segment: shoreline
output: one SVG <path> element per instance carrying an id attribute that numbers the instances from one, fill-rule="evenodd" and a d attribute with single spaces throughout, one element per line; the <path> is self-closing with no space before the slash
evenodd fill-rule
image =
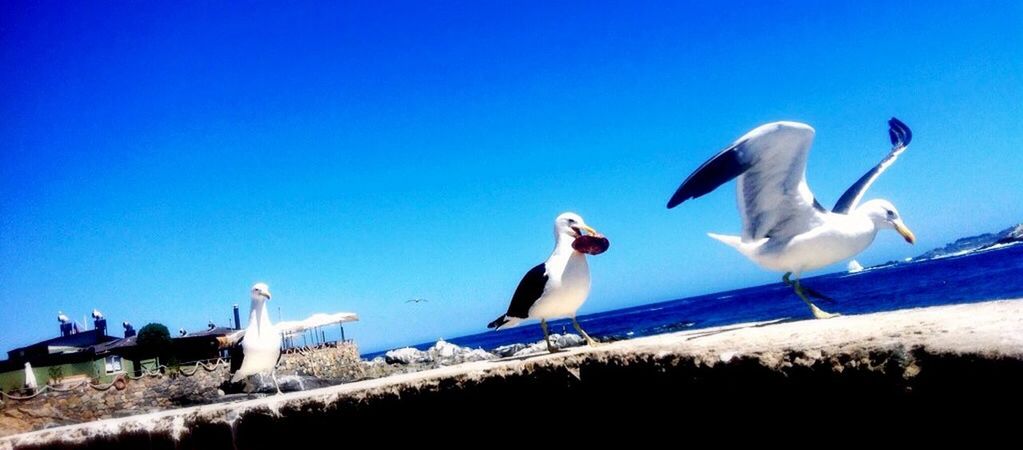
<path id="1" fill-rule="evenodd" d="M 1000 380 L 1018 380 L 1023 371 L 1023 299 L 1016 299 L 901 310 L 817 320 L 760 322 L 684 331 L 609 343 L 595 348 L 577 347 L 558 353 L 468 363 L 244 401 L 197 406 L 42 430 L 0 438 L 0 449 L 88 446 L 130 447 L 143 437 L 147 443 L 189 448 L 198 446 L 225 447 L 274 438 L 265 435 L 268 422 L 275 429 L 304 429 L 302 423 L 314 414 L 318 423 L 335 419 L 360 424 L 382 414 L 400 418 L 432 407 L 470 419 L 480 410 L 499 417 L 503 409 L 493 409 L 494 404 L 528 408 L 541 392 L 546 398 L 586 401 L 585 393 L 599 388 L 604 395 L 622 395 L 613 389 L 633 388 L 632 398 L 606 397 L 601 405 L 631 408 L 680 394 L 695 406 L 714 397 L 745 401 L 778 395 L 809 395 L 804 389 L 815 388 L 814 394 L 844 398 L 850 392 L 891 400 L 931 399 L 936 395 L 950 395 L 964 389 L 1011 389 L 1002 400 L 1019 400 L 1020 388 L 1000 385 Z M 955 362 L 969 362 L 969 374 Z M 990 381 L 980 384 L 971 376 Z"/>
<path id="2" fill-rule="evenodd" d="M 962 254 L 903 262 L 895 261 L 868 267 L 859 272 L 837 271 L 804 278 L 804 282 L 813 285 L 835 295 L 835 305 L 822 306 L 830 312 L 858 315 L 898 311 L 903 309 L 985 302 L 1023 296 L 1023 292 L 1018 287 L 996 295 L 975 296 L 967 290 L 950 289 L 944 283 L 970 285 L 970 281 L 956 277 L 966 268 L 983 262 L 970 259 L 976 257 L 987 257 L 1000 251 L 1023 251 L 1023 247 L 1017 242 L 1002 247 L 977 250 Z M 686 296 L 591 312 L 578 317 L 590 334 L 613 341 L 658 335 L 670 332 L 741 324 L 747 322 L 784 318 L 798 320 L 812 317 L 802 303 L 786 289 L 781 297 L 775 294 L 782 283 L 774 281 L 755 285 L 720 291 L 693 294 Z M 536 342 L 542 336 L 538 329 L 528 337 L 518 331 L 534 327 L 536 321 L 530 321 L 517 327 L 497 332 L 491 330 L 475 332 L 443 340 L 457 345 L 489 351 L 496 347 L 521 343 L 528 344 Z M 935 271 L 938 265 L 952 271 L 942 279 L 941 294 L 927 287 L 892 285 L 896 291 L 875 299 L 875 292 L 861 287 L 869 278 L 880 279 L 899 275 L 916 276 L 921 274 L 904 272 L 928 268 Z M 593 330 L 588 328 L 591 321 L 604 321 L 617 315 L 676 307 L 680 308 L 677 322 L 663 322 L 647 328 L 638 328 L 634 325 L 608 330 Z M 703 308 L 694 315 L 687 305 L 718 301 L 725 299 L 745 301 L 753 297 L 762 300 L 769 296 L 778 299 L 780 308 L 764 313 L 740 315 L 736 318 L 737 309 L 721 307 L 725 314 L 718 314 L 711 309 Z M 368 360 L 394 350 L 408 347 L 425 350 L 434 345 L 436 341 L 426 341 L 398 347 L 367 351 L 359 356 Z M 559 327 L 571 330 L 567 318 L 548 321 L 553 330 Z M 920 295 L 931 295 L 931 299 L 919 302 L 906 302 L 904 296 L 914 297 Z M 764 307 L 771 304 L 769 299 L 758 303 L 754 308 Z M 513 333 L 519 336 L 506 338 L 498 337 L 500 333 Z M 841 287 L 827 286 L 843 279 Z M 1011 269 L 1000 276 L 1014 276 Z M 889 300 L 893 298 L 902 298 L 897 303 Z M 934 295 L 943 297 L 935 300 Z"/>

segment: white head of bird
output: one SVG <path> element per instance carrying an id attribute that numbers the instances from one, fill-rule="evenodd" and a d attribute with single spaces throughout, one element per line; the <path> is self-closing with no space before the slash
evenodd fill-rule
<path id="1" fill-rule="evenodd" d="M 251 289 L 251 299 L 254 301 L 267 301 L 271 299 L 271 296 L 268 285 L 265 283 L 260 282 L 253 285 Z"/>
<path id="2" fill-rule="evenodd" d="M 253 285 L 250 291 L 251 302 L 249 322 L 249 328 L 256 333 L 261 335 L 265 332 L 273 332 L 269 325 L 269 314 L 266 307 L 266 302 L 271 299 L 271 295 L 268 284 L 260 282 Z"/>
<path id="3" fill-rule="evenodd" d="M 906 241 L 911 244 L 915 243 L 915 236 L 904 223 L 899 213 L 892 203 L 886 200 L 878 199 L 874 199 L 866 202 L 856 208 L 855 213 L 867 216 L 873 223 L 878 230 L 885 229 L 892 229 L 899 233 Z"/>
<path id="4" fill-rule="evenodd" d="M 592 234 L 596 234 L 595 230 L 586 224 L 582 217 L 575 213 L 571 212 L 564 212 L 557 217 L 554 224 L 554 232 L 556 240 L 559 245 L 566 243 L 569 245 L 577 238 L 583 235 L 583 231 Z"/>

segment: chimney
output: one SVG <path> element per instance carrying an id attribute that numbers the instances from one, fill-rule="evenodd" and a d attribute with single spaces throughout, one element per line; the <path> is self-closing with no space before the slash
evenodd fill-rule
<path id="1" fill-rule="evenodd" d="M 136 335 L 136 331 L 135 330 L 131 324 L 127 322 L 123 322 L 122 325 L 124 329 L 124 338 L 128 338 L 132 337 Z"/>
<path id="2" fill-rule="evenodd" d="M 235 304 L 234 306 L 233 304 L 234 325 L 234 329 L 236 330 L 240 330 L 240 317 L 239 308 L 237 304 Z"/>
<path id="3" fill-rule="evenodd" d="M 94 329 L 97 330 L 100 336 L 105 336 L 107 331 L 107 322 L 105 318 L 99 318 L 94 321 Z"/>
<path id="4" fill-rule="evenodd" d="M 60 328 L 61 336 L 67 336 L 71 335 L 72 328 L 72 324 L 68 322 L 65 322 L 60 324 Z"/>

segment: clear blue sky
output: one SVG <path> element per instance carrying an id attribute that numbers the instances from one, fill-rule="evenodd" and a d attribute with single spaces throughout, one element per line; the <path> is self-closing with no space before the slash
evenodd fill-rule
<path id="1" fill-rule="evenodd" d="M 551 221 L 561 211 L 575 210 L 612 240 L 610 252 L 592 259 L 593 289 L 584 313 L 779 280 L 704 234 L 739 231 L 732 186 L 668 212 L 663 205 L 683 178 L 716 150 L 760 123 L 784 119 L 808 122 L 818 130 L 808 169 L 809 185 L 827 206 L 888 150 L 885 120 L 897 115 L 916 132 L 912 147 L 866 196 L 892 199 L 920 240 L 910 248 L 894 233 L 883 234 L 859 260 L 868 264 L 914 255 L 961 235 L 996 230 L 1023 219 L 1023 5 L 1013 1 L 963 2 L 564 2 L 376 2 L 294 6 L 213 2 L 186 5 L 0 2 L 0 306 L 0 351 L 55 335 L 57 309 L 77 318 L 98 307 L 113 321 L 162 322 L 172 328 L 202 329 L 209 318 L 225 324 L 232 303 L 245 303 L 251 283 L 268 281 L 286 320 L 321 311 L 356 311 L 363 320 L 349 329 L 365 350 L 483 331 L 486 323 L 504 311 L 521 274 L 547 256 L 552 246 Z M 412 296 L 430 299 L 427 304 L 405 305 Z"/>

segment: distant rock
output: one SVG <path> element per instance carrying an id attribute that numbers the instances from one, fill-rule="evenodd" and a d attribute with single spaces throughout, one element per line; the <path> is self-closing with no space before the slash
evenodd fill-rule
<path id="1" fill-rule="evenodd" d="M 961 238 L 940 248 L 929 251 L 911 259 L 914 261 L 918 261 L 965 254 L 975 251 L 983 250 L 998 244 L 1010 244 L 1019 242 L 1023 242 L 1023 222 L 996 233 L 987 233 L 975 236 Z"/>
<path id="2" fill-rule="evenodd" d="M 473 349 L 468 353 L 464 355 L 464 361 L 480 361 L 485 360 L 496 359 L 496 355 L 493 354 L 482 349 Z"/>
<path id="3" fill-rule="evenodd" d="M 454 359 L 462 350 L 462 348 L 454 344 L 449 343 L 440 339 L 435 345 L 428 350 L 429 353 L 437 358 L 444 359 Z"/>
<path id="4" fill-rule="evenodd" d="M 421 350 L 411 347 L 397 349 L 386 352 L 384 356 L 362 363 L 363 367 L 374 377 L 384 374 L 412 371 L 471 362 L 491 360 L 499 358 L 530 355 L 547 352 L 546 341 L 541 340 L 531 344 L 517 343 L 498 347 L 489 352 L 479 348 L 475 349 L 460 346 L 440 339 L 427 350 Z M 585 340 L 578 334 L 550 334 L 552 344 L 559 349 L 571 348 L 585 344 Z"/>
<path id="5" fill-rule="evenodd" d="M 500 357 L 509 357 L 526 348 L 529 347 L 527 344 L 521 343 L 515 343 L 498 347 L 492 350 L 494 354 Z"/>
<path id="6" fill-rule="evenodd" d="M 402 364 L 425 363 L 430 362 L 430 357 L 426 352 L 410 347 L 406 347 L 386 352 L 384 357 L 386 362 L 389 364 Z"/>
<path id="7" fill-rule="evenodd" d="M 434 344 L 427 352 L 433 360 L 441 365 L 449 365 L 467 362 L 471 362 L 495 359 L 496 356 L 481 349 L 472 349 L 467 347 L 463 347 L 441 340 Z"/>
<path id="8" fill-rule="evenodd" d="M 494 359 L 498 356 L 480 349 L 473 349 L 456 345 L 439 339 L 430 349 L 424 351 L 409 347 L 388 351 L 384 357 L 384 361 L 388 364 L 411 365 L 434 365 L 441 366 Z"/>
<path id="9" fill-rule="evenodd" d="M 1023 224 L 1019 224 L 1014 227 L 1012 227 L 1002 232 L 1000 238 L 995 244 L 1003 244 L 1019 242 L 1023 242 Z"/>
<path id="10" fill-rule="evenodd" d="M 584 345 L 585 341 L 582 337 L 576 334 L 551 334 L 550 336 L 552 345 L 559 349 L 564 349 Z M 523 344 L 514 344 L 522 346 L 509 356 L 517 357 L 524 356 L 548 352 L 545 340 L 541 340 L 527 346 Z"/>
<path id="11" fill-rule="evenodd" d="M 847 271 L 850 273 L 856 273 L 861 271 L 865 269 L 863 267 L 858 261 L 854 260 L 852 260 L 848 263 L 847 267 Z"/>

